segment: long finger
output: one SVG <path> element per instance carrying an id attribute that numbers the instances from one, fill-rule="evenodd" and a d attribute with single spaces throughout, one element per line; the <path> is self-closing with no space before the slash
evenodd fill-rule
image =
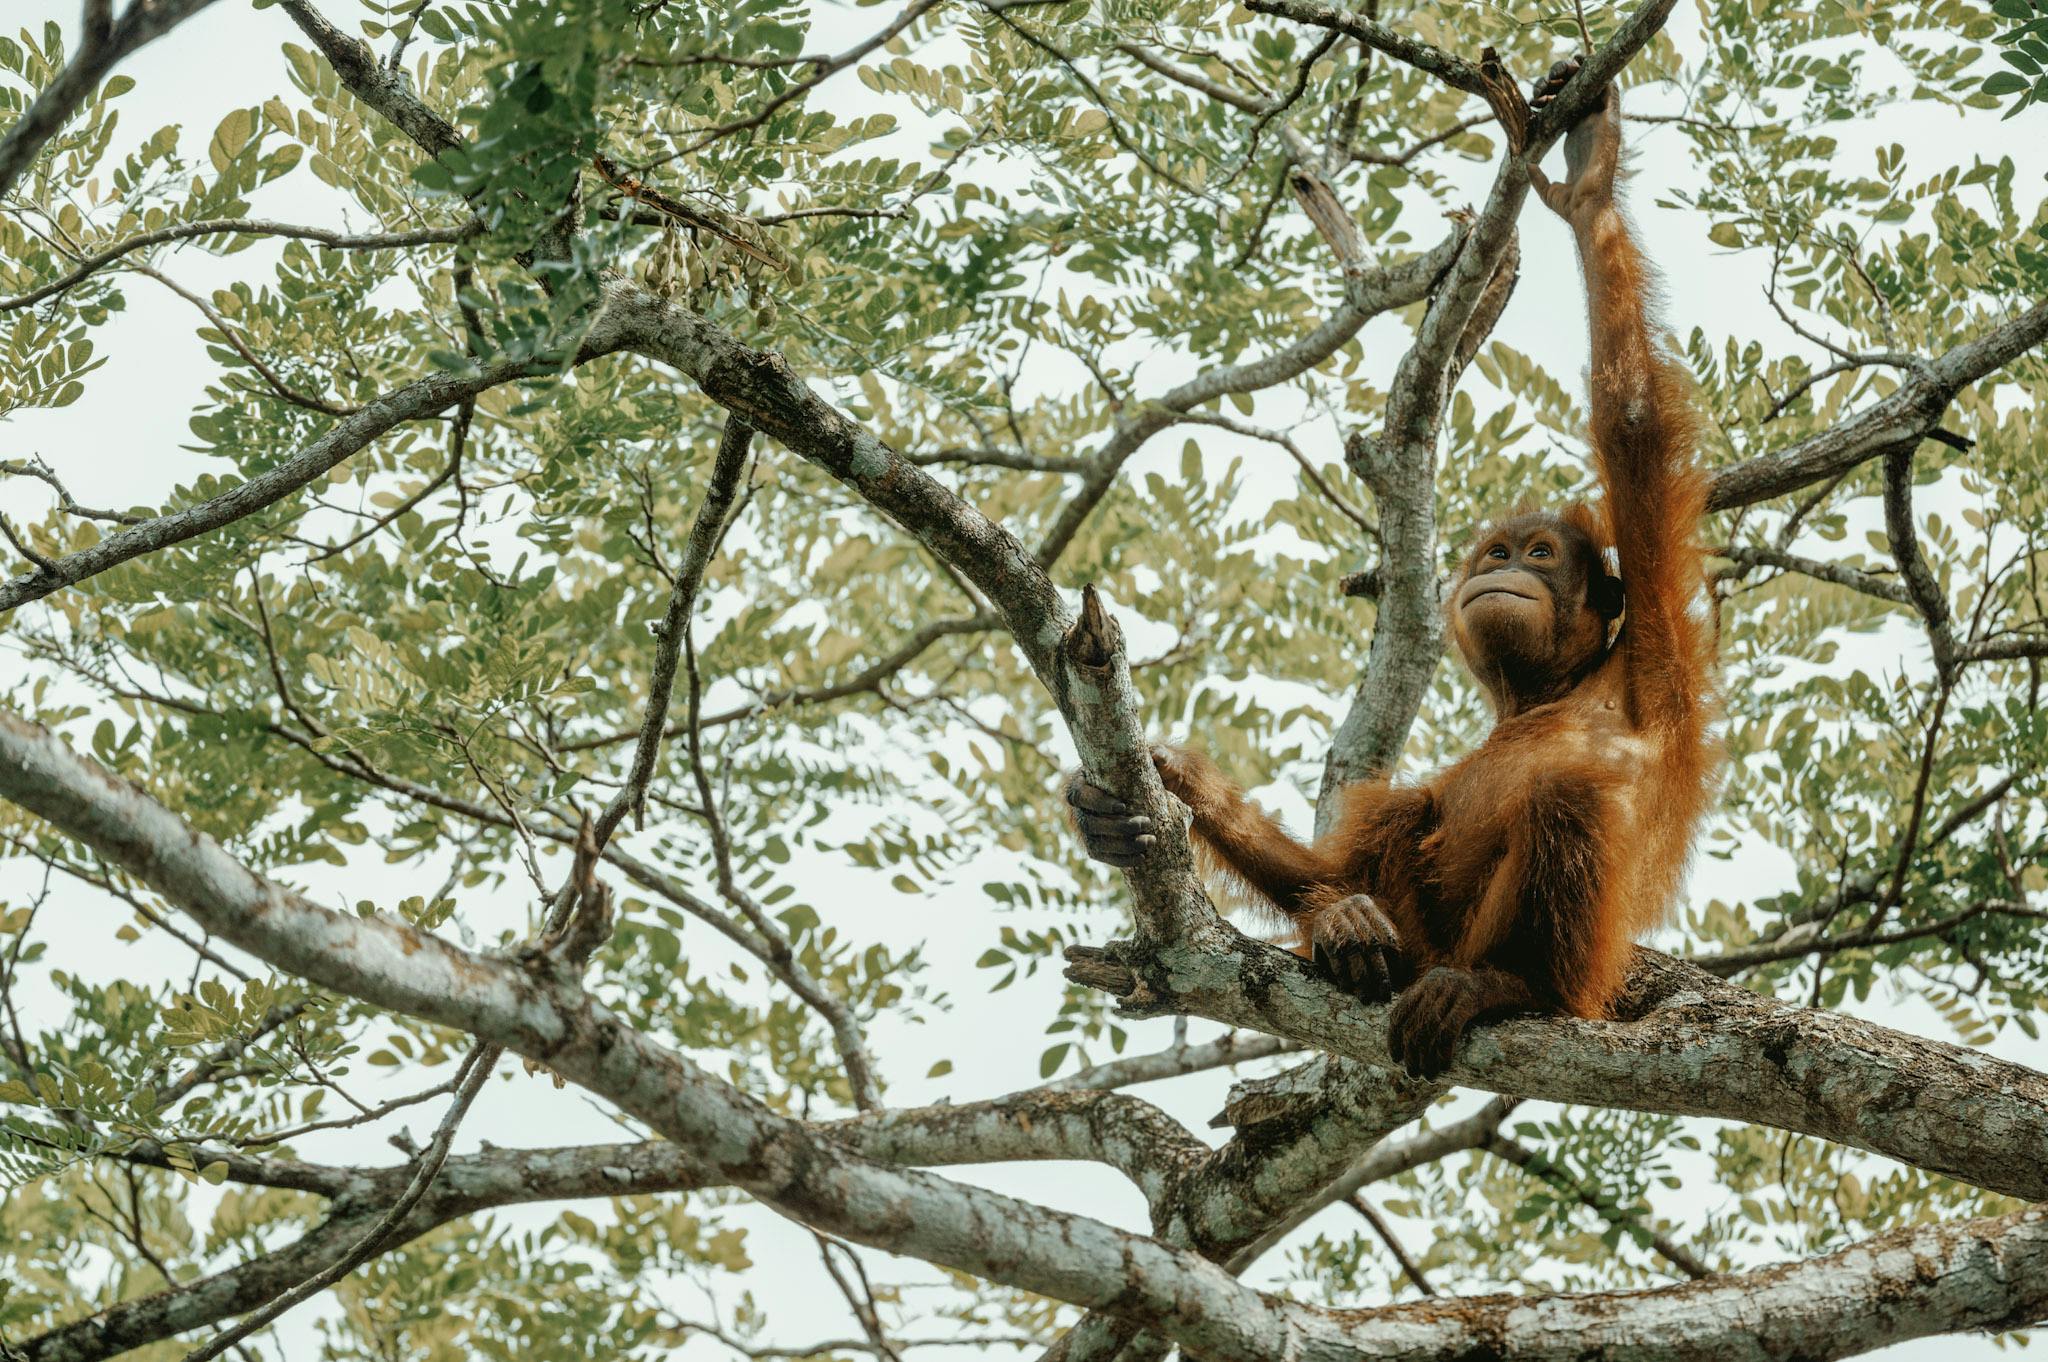
<path id="1" fill-rule="evenodd" d="M 1151 833 L 1154 827 L 1152 819 L 1141 815 L 1097 813 L 1083 811 L 1076 816 L 1078 824 L 1086 834 L 1101 836 L 1134 836 Z"/>
<path id="2" fill-rule="evenodd" d="M 1375 946 L 1368 951 L 1368 966 L 1375 991 L 1375 997 L 1383 998 L 1391 994 L 1391 974 L 1385 949 Z"/>
<path id="3" fill-rule="evenodd" d="M 1130 805 L 1084 780 L 1076 780 L 1069 785 L 1067 793 L 1068 802 L 1078 809 L 1090 813 L 1114 815 L 1129 815 Z"/>

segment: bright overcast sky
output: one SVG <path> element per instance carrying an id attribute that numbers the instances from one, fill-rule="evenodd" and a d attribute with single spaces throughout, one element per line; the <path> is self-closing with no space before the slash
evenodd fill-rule
<path id="1" fill-rule="evenodd" d="M 86 397 L 64 410 L 23 412 L 0 428 L 0 458 L 42 454 L 87 504 L 152 502 L 210 462 L 184 451 L 189 415 L 218 369 L 194 334 L 199 319 L 187 304 L 137 278 L 125 288 L 130 310 L 96 335 L 107 364 L 88 378 Z M 972 883 L 930 902 L 886 892 L 867 901 L 832 891 L 821 860 L 811 898 L 845 914 L 845 929 L 865 938 L 928 943 L 931 985 L 952 994 L 956 1009 L 942 1027 L 880 1026 L 872 1039 L 900 1102 L 997 1093 L 1037 1082 L 1038 1033 L 1058 1005 L 1055 973 L 991 996 L 972 963 L 1006 922 Z M 292 92 L 279 46 L 299 36 L 282 11 L 226 0 L 121 66 L 139 85 L 120 101 L 122 147 L 166 123 L 183 122 L 187 150 L 201 145 L 224 112 Z M 1682 334 L 1699 325 L 1715 340 L 1787 337 L 1762 295 L 1766 259 L 1717 250 L 1676 211 L 1654 206 L 1661 188 L 1686 176 L 1685 143 L 1675 130 L 1640 127 L 1632 203 L 1647 249 L 1666 275 L 1666 321 Z M 1566 230 L 1544 212 L 1524 213 L 1523 279 L 1495 338 L 1541 359 L 1560 380 L 1574 384 L 1585 360 L 1583 297 Z M 486 1133 L 501 1145 L 618 1138 L 616 1127 L 573 1089 L 557 1093 L 532 1080 L 490 1085 L 464 1129 L 462 1148 Z M 774 1322 L 771 1341 L 802 1340 L 850 1323 L 837 1308 L 820 1317 L 816 1252 L 806 1234 L 759 1210 L 746 1216 L 756 1263 L 788 1255 L 789 1271 L 748 1274 Z M 63 886 L 50 963 L 88 975 L 182 976 L 190 961 L 157 936 L 109 954 L 110 934 L 127 913 Z M 1114 1173 L 1081 1165 L 1041 1165 L 948 1173 L 1143 1230 L 1142 1202 Z M 1872 165 L 1878 145 L 1904 144 L 1916 180 L 1954 161 L 1963 124 L 1956 113 L 1922 101 L 1837 128 L 1840 166 Z M 1968 147 L 1988 160 L 2009 154 L 2019 163 L 2022 206 L 2039 192 L 2048 152 L 2038 117 L 2003 123 L 1979 114 L 1969 121 Z M 1692 899 L 1749 899 L 1780 884 L 1788 868 L 1774 853 L 1702 863 L 1691 888 Z M 340 225 L 344 205 L 306 172 L 258 192 L 257 215 L 327 226 Z M 258 247 L 221 261 L 192 249 L 171 256 L 168 272 L 187 287 L 216 288 L 238 277 L 263 282 L 275 248 Z M 1142 1090 L 1200 1132 L 1220 1105 L 1224 1079 L 1211 1074 Z M 346 897 L 391 900 L 433 887 L 372 861 L 347 876 Z M 1917 635 L 1902 621 L 1896 630 L 1852 641 L 1845 651 L 1880 672 L 1919 652 Z M 878 10 L 831 6 L 822 11 L 814 47 L 832 50 L 878 26 Z M 1855 1010 L 1920 1034 L 1953 1038 L 1932 1010 L 1879 995 Z M 1988 1339 L 1922 1340 L 1882 1356 L 1960 1361 L 1994 1355 Z M 6 0 L 0 11 L 24 24 L 77 23 L 74 0 Z M 881 100 L 846 72 L 811 97 L 848 117 Z M 1383 317 L 1363 334 L 1370 360 L 1390 373 L 1401 326 Z M 296 1313 L 281 1330 L 288 1358 L 311 1354 L 316 1306 Z M 2048 1069 L 2048 1044 L 2029 1042 L 2014 1028 L 1990 1047 L 2009 1058 Z M 310 1157 L 398 1158 L 378 1141 L 349 1143 L 306 1148 Z M 1493 167 L 1450 158 L 1441 165 L 1481 201 Z M 0 486 L 0 507 L 40 516 L 46 504 L 39 488 Z M 909 123 L 893 152 L 928 161 L 929 124 Z M 1182 435 L 1159 440 L 1124 476 L 1177 460 Z M 35 885 L 20 862 L 0 868 L 0 895 L 17 901 Z M 1296 791 L 1259 792 L 1300 827 L 1308 807 Z M 1681 6 L 1671 28 L 1682 52 L 1700 23 L 1696 6 Z M 1349 1234 L 1352 1224 L 1328 1213 L 1297 1234 Z M 1688 1192 L 1659 1194 L 1658 1210 L 1684 1223 Z M 954 1059 L 955 1076 L 936 1083 L 918 1078 L 941 1055 Z M 1163 1044 L 1166 1022 L 1140 1026 L 1133 1049 Z M 1705 1179 L 1689 1190 L 1701 1210 L 1718 1205 L 1720 1193 Z M 703 1303 L 680 1291 L 670 1303 L 684 1316 L 707 1316 Z M 1204 435 L 1205 450 L 1218 460 L 1243 451 Z M 928 1277 L 916 1263 L 892 1262 L 889 1277 Z M 545 1207 L 507 1215 L 537 1226 L 554 1214 Z M 1169 381 L 1175 361 L 1168 356 L 1146 371 L 1152 380 Z M 1335 451 L 1335 434 L 1321 430 L 1309 447 Z M 694 1344 L 690 1357 L 717 1357 L 717 1345 Z M 1279 1251 L 1263 1261 L 1270 1275 L 1286 1263 Z M 1944 496 L 1929 490 L 1923 508 L 1943 508 Z M 349 4 L 335 0 L 329 16 L 345 21 Z M 1409 1224 L 1408 1242 L 1419 1245 L 1425 1228 Z"/>

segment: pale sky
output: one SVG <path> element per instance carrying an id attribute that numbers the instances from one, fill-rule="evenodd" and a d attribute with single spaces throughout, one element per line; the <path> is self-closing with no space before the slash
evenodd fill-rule
<path id="1" fill-rule="evenodd" d="M 1035 1084 L 1040 1030 L 1059 1003 L 1054 972 L 991 995 L 973 963 L 1003 925 L 1046 925 L 1026 915 L 994 913 L 975 873 L 929 902 L 898 895 L 877 878 L 873 894 L 847 893 L 847 868 L 815 856 L 792 867 L 856 936 L 903 945 L 923 940 L 934 968 L 925 981 L 952 994 L 954 1011 L 936 1028 L 883 1021 L 871 1037 L 897 1103 L 995 1094 Z M 0 428 L 0 458 L 42 454 L 86 503 L 151 501 L 207 464 L 185 450 L 188 417 L 217 369 L 194 334 L 199 319 L 187 304 L 139 278 L 126 287 L 130 310 L 97 337 L 108 364 L 90 377 L 85 398 L 60 412 L 22 412 Z M 119 68 L 139 83 L 120 103 L 123 139 L 137 139 L 166 122 L 184 122 L 186 146 L 200 145 L 224 112 L 291 91 L 279 44 L 299 36 L 283 13 L 225 0 Z M 1682 333 L 1699 324 L 1713 337 L 1788 339 L 1762 298 L 1766 260 L 1717 250 L 1680 214 L 1653 206 L 1660 185 L 1685 178 L 1685 144 L 1675 130 L 1638 127 L 1633 209 L 1649 254 L 1664 267 L 1667 321 Z M 2048 158 L 2038 119 L 1970 118 L 1921 102 L 1838 128 L 1840 165 L 1869 164 L 1875 147 L 1897 141 L 1924 175 L 1952 161 L 1959 136 L 1987 160 L 2009 154 L 2020 164 L 2020 198 L 2036 196 Z M 1533 207 L 1523 218 L 1524 275 L 1497 336 L 1572 384 L 1585 362 L 1583 298 L 1566 231 Z M 754 1260 L 788 1265 L 746 1276 L 774 1321 L 766 1339 L 780 1344 L 847 1332 L 853 1325 L 820 1271 L 808 1234 L 762 1210 L 744 1213 Z M 582 1095 L 529 1080 L 488 1085 L 457 1146 L 618 1139 L 617 1128 Z M 190 960 L 159 937 L 109 951 L 111 932 L 128 914 L 66 885 L 56 897 L 50 964 L 90 975 L 183 976 Z M 1144 1230 L 1143 1203 L 1122 1178 L 1097 1166 L 1066 1164 L 949 1171 L 949 1175 Z M 1694 898 L 1750 899 L 1786 878 L 1787 865 L 1765 851 L 1726 862 L 1702 861 L 1690 890 Z M 345 218 L 335 196 L 302 170 L 258 194 L 256 215 L 333 226 Z M 264 279 L 274 252 L 261 246 L 222 261 L 190 249 L 169 258 L 172 277 L 202 291 L 237 278 Z M 1203 1133 L 1229 1079 L 1218 1073 L 1137 1090 Z M 370 858 L 329 890 L 387 902 L 432 888 Z M 812 47 L 834 51 L 879 26 L 880 10 L 824 9 Z M 1879 995 L 1856 1010 L 1918 1034 L 1953 1039 L 1932 1010 Z M 1917 634 L 1904 626 L 1852 642 L 1883 671 L 1921 653 Z M 1958 1362 L 1993 1355 L 1988 1339 L 1923 1340 L 1882 1355 Z M 811 97 L 844 116 L 864 112 L 879 99 L 846 72 Z M 1687 1211 L 1721 1204 L 1709 1179 L 1655 1198 L 1658 1210 L 1684 1226 Z M 393 1160 L 380 1137 L 306 1145 L 311 1158 Z M 37 27 L 48 18 L 75 25 L 75 2 L 10 0 L 6 17 Z M 1390 372 L 1402 328 L 1383 317 L 1363 333 L 1371 363 Z M 308 1356 L 318 1305 L 296 1311 L 281 1329 L 287 1356 Z M 2048 1047 L 2010 1031 L 1989 1048 L 2005 1057 L 2048 1069 Z M 1169 432 L 1132 463 L 1126 478 L 1176 462 L 1184 432 Z M 0 486 L 0 509 L 40 516 L 41 490 L 16 481 Z M 1493 166 L 1446 159 L 1439 166 L 1483 200 Z M 1307 805 L 1296 790 L 1258 792 L 1298 828 L 1307 824 Z M 1356 1222 L 1340 1208 L 1314 1220 L 1295 1237 L 1350 1234 Z M 0 893 L 16 902 L 35 886 L 19 863 L 0 864 Z M 1269 458 L 1271 453 L 1203 433 L 1206 457 Z M 1671 30 L 1682 51 L 1698 31 L 1697 8 L 1681 5 Z M 906 125 L 899 154 L 928 162 L 928 130 Z M 1173 381 L 1186 363 L 1165 355 L 1144 370 L 1148 386 Z M 1166 1022 L 1134 1027 L 1132 1053 L 1166 1043 Z M 684 1317 L 710 1314 L 690 1287 L 679 1287 L 670 1303 Z M 890 1259 L 879 1270 L 887 1279 L 931 1278 L 918 1264 Z M 1252 1278 L 1269 1282 L 1287 1261 L 1284 1249 L 1268 1255 Z M 955 1076 L 934 1082 L 921 1077 L 938 1057 L 954 1059 Z M 552 1209 L 500 1213 L 517 1224 L 545 1224 Z M 1320 428 L 1303 439 L 1310 451 L 1334 449 L 1335 433 Z M 691 945 L 700 966 L 716 958 L 704 932 Z M 1425 1247 L 1427 1226 L 1401 1226 L 1410 1248 Z M 715 1359 L 724 1349 L 699 1341 L 685 1355 Z M 1922 506 L 1941 507 L 1941 493 L 1927 492 Z"/>

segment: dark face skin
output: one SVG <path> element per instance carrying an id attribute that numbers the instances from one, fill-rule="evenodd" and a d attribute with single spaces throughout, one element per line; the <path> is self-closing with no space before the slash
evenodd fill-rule
<path id="1" fill-rule="evenodd" d="M 1505 714 L 1557 698 L 1570 689 L 1605 651 L 1609 623 L 1621 612 L 1621 584 L 1608 573 L 1595 545 L 1582 530 L 1550 512 L 1520 515 L 1494 526 L 1477 542 L 1451 600 L 1452 629 L 1468 664 Z"/>

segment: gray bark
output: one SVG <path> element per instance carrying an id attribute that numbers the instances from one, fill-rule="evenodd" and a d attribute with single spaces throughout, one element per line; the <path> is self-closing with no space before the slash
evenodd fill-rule
<path id="1" fill-rule="evenodd" d="M 141 879 L 222 939 L 308 981 L 514 1049 L 619 1106 L 675 1143 L 700 1167 L 807 1225 L 1119 1316 L 1215 1362 L 1373 1358 L 1582 1357 L 1590 1346 L 1613 1358 L 1834 1357 L 1903 1338 L 1966 1327 L 2014 1327 L 2048 1310 L 2048 1216 L 2036 1211 L 1957 1225 L 1910 1228 L 1825 1258 L 1665 1291 L 1444 1303 L 1339 1313 L 1264 1296 L 1201 1257 L 1093 1221 L 866 1159 L 805 1123 L 778 1115 L 617 1019 L 560 976 L 462 950 L 397 921 L 336 913 L 252 872 L 147 796 L 18 717 L 0 714 L 0 793 Z M 1505 1071 L 1542 1079 L 1562 1101 L 1669 1099 L 1672 1110 L 1768 1119 L 1779 1114 L 1849 1131 L 1926 1154 L 1929 1164 L 1988 1184 L 2019 1181 L 2015 1165 L 2041 1147 L 2042 1076 L 1854 1021 L 1757 1000 L 1706 999 L 1724 986 L 1697 971 L 1651 962 L 1636 1003 L 1645 1020 L 1621 1023 L 1518 1022 L 1484 1030 L 1464 1046 L 1458 1077 L 1484 1085 Z M 1257 979 L 1235 979 L 1231 997 L 1286 1024 L 1313 1001 L 1355 1042 L 1384 1011 L 1337 998 L 1296 959 L 1262 948 Z M 1219 952 L 1154 967 L 1153 997 L 1174 973 L 1197 985 Z M 1741 1091 L 1749 1111 L 1705 1113 L 1706 1099 Z M 1867 1099 L 1876 1116 L 1866 1123 L 1844 1106 Z"/>

